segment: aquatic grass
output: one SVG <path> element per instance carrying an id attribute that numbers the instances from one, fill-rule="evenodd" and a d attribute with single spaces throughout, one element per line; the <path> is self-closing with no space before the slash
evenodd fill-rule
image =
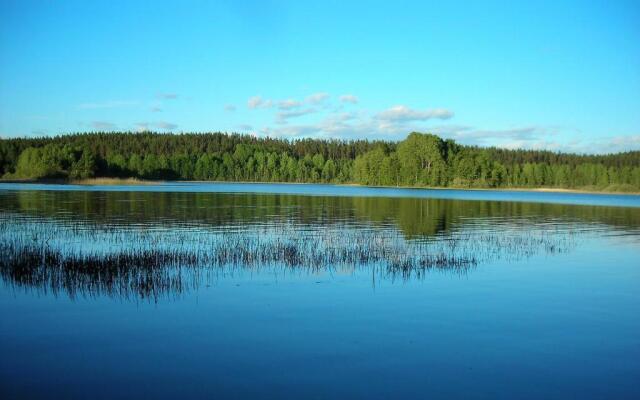
<path id="1" fill-rule="evenodd" d="M 563 228 L 529 225 L 525 229 L 517 224 L 501 226 L 499 231 L 480 226 L 475 229 L 453 230 L 437 237 L 409 240 L 396 229 L 341 223 L 326 225 L 300 225 L 285 223 L 218 226 L 214 229 L 190 225 L 125 225 L 91 224 L 84 221 L 56 221 L 5 213 L 0 219 L 0 278 L 17 288 L 36 288 L 56 294 L 65 293 L 73 298 L 79 295 L 105 295 L 128 298 L 132 297 L 157 300 L 165 296 L 177 296 L 199 285 L 204 275 L 213 270 L 226 270 L 271 268 L 312 272 L 373 268 L 382 278 L 397 279 L 425 278 L 427 271 L 442 271 L 462 274 L 480 263 L 502 258 L 515 259 L 531 256 L 541 251 L 554 254 L 571 248 L 575 234 Z"/>

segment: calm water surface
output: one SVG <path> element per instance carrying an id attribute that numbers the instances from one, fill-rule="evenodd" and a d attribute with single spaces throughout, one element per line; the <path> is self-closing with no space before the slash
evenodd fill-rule
<path id="1" fill-rule="evenodd" d="M 173 184 L 132 186 L 0 185 L 0 398 L 248 398 L 565 398 L 639 398 L 640 394 L 640 196 L 443 190 L 377 189 L 325 185 Z"/>

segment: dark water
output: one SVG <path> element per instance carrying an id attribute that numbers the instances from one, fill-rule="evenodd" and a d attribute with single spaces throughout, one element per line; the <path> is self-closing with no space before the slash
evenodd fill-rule
<path id="1" fill-rule="evenodd" d="M 320 185 L 180 184 L 127 187 L 0 185 L 0 398 L 164 398 L 187 397 L 226 398 L 586 398 L 639 398 L 640 389 L 640 197 L 519 192 L 473 192 L 351 188 Z"/>

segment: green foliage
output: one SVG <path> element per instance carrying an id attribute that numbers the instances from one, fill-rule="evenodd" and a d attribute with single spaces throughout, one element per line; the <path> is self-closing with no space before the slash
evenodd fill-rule
<path id="1" fill-rule="evenodd" d="M 93 177 L 95 173 L 96 165 L 95 158 L 91 152 L 87 150 L 80 152 L 80 156 L 76 161 L 72 162 L 71 167 L 68 173 L 69 178 L 76 179 L 84 179 Z"/>
<path id="2" fill-rule="evenodd" d="M 42 154 L 43 150 L 39 148 L 26 148 L 20 155 L 17 162 L 16 171 L 13 175 L 18 178 L 41 178 L 47 176 L 49 173 L 49 168 L 42 163 Z"/>
<path id="3" fill-rule="evenodd" d="M 526 187 L 589 188 L 593 190 L 622 191 L 631 192 L 640 190 L 640 152 L 624 153 L 620 155 L 596 156 L 584 156 L 516 150 L 512 151 L 461 146 L 450 140 L 444 141 L 437 136 L 413 132 L 397 146 L 397 151 L 387 153 L 381 146 L 357 157 L 354 164 L 354 177 L 357 182 L 368 185 L 381 185 L 432 186 L 474 188 Z"/>
<path id="4" fill-rule="evenodd" d="M 414 186 L 418 185 L 433 186 L 443 186 L 447 183 L 445 175 L 446 171 L 444 158 L 445 150 L 445 142 L 437 136 L 428 134 L 422 134 L 414 132 L 398 145 L 397 151 L 400 167 L 400 174 L 402 182 L 406 185 Z"/>
<path id="5" fill-rule="evenodd" d="M 226 181 L 303 182 L 359 183 L 368 185 L 405 186 L 502 188 L 537 187 L 586 188 L 615 191 L 638 191 L 640 187 L 640 151 L 608 155 L 579 155 L 527 150 L 511 150 L 462 146 L 450 139 L 444 140 L 434 135 L 413 132 L 402 142 L 320 140 L 306 139 L 294 141 L 219 133 L 173 135 L 175 134 L 139 133 L 92 133 L 30 139 L 21 138 L 0 140 L 0 171 L 5 177 L 39 179 L 44 178 L 133 177 L 146 179 Z"/>
<path id="6" fill-rule="evenodd" d="M 71 178 L 75 179 L 93 177 L 96 167 L 95 159 L 89 150 L 73 149 L 69 145 L 61 146 L 53 144 L 48 144 L 40 148 L 29 147 L 22 151 L 17 161 L 14 173 L 8 175 L 9 177 L 23 179 L 62 178 Z"/>

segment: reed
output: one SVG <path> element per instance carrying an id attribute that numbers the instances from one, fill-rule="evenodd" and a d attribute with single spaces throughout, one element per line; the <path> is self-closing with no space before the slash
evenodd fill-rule
<path id="1" fill-rule="evenodd" d="M 60 221 L 26 217 L 5 212 L 0 219 L 0 278 L 17 288 L 35 288 L 56 294 L 65 293 L 74 298 L 79 295 L 100 295 L 157 300 L 162 297 L 178 296 L 198 286 L 207 271 L 270 268 L 315 272 L 338 269 L 349 270 L 372 268 L 384 279 L 424 278 L 429 270 L 462 274 L 480 263 L 501 258 L 517 259 L 531 256 L 541 251 L 549 253 L 561 252 L 571 248 L 574 234 L 563 230 L 555 233 L 547 227 L 537 229 L 502 226 L 500 233 L 482 228 L 450 232 L 445 235 L 419 240 L 408 240 L 399 231 L 363 225 L 338 224 L 330 225 L 297 225 L 288 223 L 220 226 L 215 229 L 195 226 L 152 226 L 93 224 L 82 221 Z"/>

